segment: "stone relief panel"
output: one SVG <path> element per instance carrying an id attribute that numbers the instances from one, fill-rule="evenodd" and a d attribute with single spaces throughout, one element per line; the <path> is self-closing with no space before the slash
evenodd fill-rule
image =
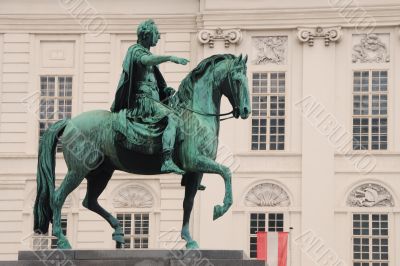
<path id="1" fill-rule="evenodd" d="M 50 68 L 54 67 L 59 68 L 70 68 L 74 67 L 75 49 L 75 41 L 40 41 L 40 51 L 41 55 L 40 57 L 41 61 L 40 66 L 44 68 Z"/>
<path id="2" fill-rule="evenodd" d="M 290 200 L 288 195 L 286 191 L 281 187 L 275 184 L 269 183 L 263 183 L 253 187 L 247 194 L 245 197 L 245 206 L 252 207 L 286 207 L 290 205 Z"/>
<path id="3" fill-rule="evenodd" d="M 137 185 L 128 185 L 128 186 L 121 188 L 114 197 L 113 202 L 114 207 L 119 208 L 152 208 L 154 201 L 152 194 L 145 188 Z"/>
<path id="4" fill-rule="evenodd" d="M 257 65 L 276 64 L 286 64 L 287 54 L 288 36 L 268 36 L 264 37 L 252 37 L 253 54 L 253 58 L 252 62 Z"/>
<path id="5" fill-rule="evenodd" d="M 359 34 L 357 35 L 353 35 L 353 39 L 352 60 L 353 63 L 385 63 L 390 62 L 389 38 L 389 34 Z"/>
<path id="6" fill-rule="evenodd" d="M 359 186 L 354 189 L 350 193 L 347 199 L 347 205 L 351 207 L 393 207 L 394 203 L 392 195 L 383 187 L 377 184 L 368 183 Z"/>

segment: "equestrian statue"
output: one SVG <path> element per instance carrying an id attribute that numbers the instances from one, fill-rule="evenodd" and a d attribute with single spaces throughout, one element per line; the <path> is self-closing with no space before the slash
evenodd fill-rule
<path id="1" fill-rule="evenodd" d="M 50 221 L 52 225 L 52 235 L 56 237 L 58 249 L 67 249 L 72 248 L 61 227 L 61 210 L 67 196 L 86 178 L 87 182 L 87 191 L 82 205 L 103 217 L 114 230 L 112 237 L 116 242 L 116 247 L 121 248 L 124 243 L 124 233 L 118 220 L 98 203 L 98 198 L 107 185 L 115 170 L 144 175 L 171 173 L 182 175 L 181 185 L 185 187 L 185 194 L 183 204 L 183 220 L 181 236 L 186 242 L 186 249 L 195 249 L 199 247 L 189 232 L 189 220 L 197 191 L 206 189 L 200 184 L 204 173 L 218 174 L 223 178 L 225 186 L 223 204 L 214 206 L 213 219 L 221 217 L 232 206 L 231 172 L 229 168 L 216 162 L 219 129 L 221 117 L 231 114 L 233 118 L 247 119 L 251 111 L 246 70 L 247 57 L 224 54 L 213 55 L 201 61 L 182 81 L 177 92 L 172 88 L 168 87 L 158 67 L 160 63 L 171 62 L 184 65 L 188 63 L 186 59 L 173 56 L 161 56 L 152 54 L 149 48 L 156 45 L 160 37 L 156 24 L 151 20 L 146 20 L 139 25 L 137 31 L 138 41 L 128 49 L 122 68 L 122 72 L 111 111 L 99 110 L 85 112 L 71 119 L 57 121 L 44 132 L 39 147 L 37 178 L 37 194 L 34 207 L 34 232 L 42 234 L 48 233 Z M 68 171 L 58 188 L 55 187 L 55 153 L 58 142 L 61 142 L 64 158 Z M 227 97 L 234 110 L 225 114 L 220 114 L 221 96 Z"/>

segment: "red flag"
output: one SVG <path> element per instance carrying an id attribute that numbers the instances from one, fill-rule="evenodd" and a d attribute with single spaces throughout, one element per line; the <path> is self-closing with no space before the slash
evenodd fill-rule
<path id="1" fill-rule="evenodd" d="M 269 266 L 287 266 L 287 258 L 288 236 L 288 232 L 257 232 L 257 260 L 266 260 Z"/>

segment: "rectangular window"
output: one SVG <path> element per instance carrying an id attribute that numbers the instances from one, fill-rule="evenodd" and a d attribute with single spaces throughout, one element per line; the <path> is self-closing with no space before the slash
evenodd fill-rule
<path id="1" fill-rule="evenodd" d="M 251 213 L 250 216 L 250 258 L 257 258 L 257 232 L 284 232 L 284 213 L 267 213 L 269 214 L 262 213 Z"/>
<path id="2" fill-rule="evenodd" d="M 32 247 L 33 249 L 34 250 L 57 249 L 57 238 L 51 235 L 52 229 L 51 225 L 48 232 L 46 235 L 34 235 L 32 239 L 33 241 Z M 67 235 L 67 227 L 68 223 L 66 214 L 62 214 L 61 217 L 61 225 L 62 231 L 65 236 Z"/>
<path id="3" fill-rule="evenodd" d="M 40 76 L 40 103 L 39 126 L 39 133 L 40 137 L 49 126 L 53 124 L 58 120 L 71 118 L 72 110 L 72 76 Z M 56 151 L 61 152 L 61 146 L 59 144 Z"/>
<path id="4" fill-rule="evenodd" d="M 389 241 L 388 226 L 388 214 L 353 214 L 353 266 L 389 266 L 389 250 L 388 245 Z"/>
<path id="5" fill-rule="evenodd" d="M 124 248 L 129 249 L 147 249 L 149 246 L 149 213 L 133 213 L 135 214 L 127 213 L 117 213 L 117 219 L 119 220 L 124 232 L 125 242 Z"/>
<path id="6" fill-rule="evenodd" d="M 388 75 L 387 71 L 355 71 L 353 79 L 353 150 L 386 150 L 388 143 L 387 125 L 388 117 L 387 107 L 388 99 Z"/>
<path id="7" fill-rule="evenodd" d="M 253 73 L 252 80 L 252 133 L 251 150 L 284 150 L 285 140 L 285 72 L 259 72 Z"/>

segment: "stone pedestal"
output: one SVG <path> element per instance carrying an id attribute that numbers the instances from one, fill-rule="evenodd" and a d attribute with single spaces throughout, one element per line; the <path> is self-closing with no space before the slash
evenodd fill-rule
<path id="1" fill-rule="evenodd" d="M 250 260 L 244 255 L 243 251 L 237 250 L 143 250 L 53 250 L 45 250 L 41 251 L 20 251 L 18 255 L 18 261 L 9 263 L 3 265 L 40 266 L 48 265 L 71 266 L 75 265 L 79 266 L 84 265 L 103 266 L 125 266 L 129 265 L 140 266 L 217 266 L 262 266 L 267 265 L 262 261 Z"/>

